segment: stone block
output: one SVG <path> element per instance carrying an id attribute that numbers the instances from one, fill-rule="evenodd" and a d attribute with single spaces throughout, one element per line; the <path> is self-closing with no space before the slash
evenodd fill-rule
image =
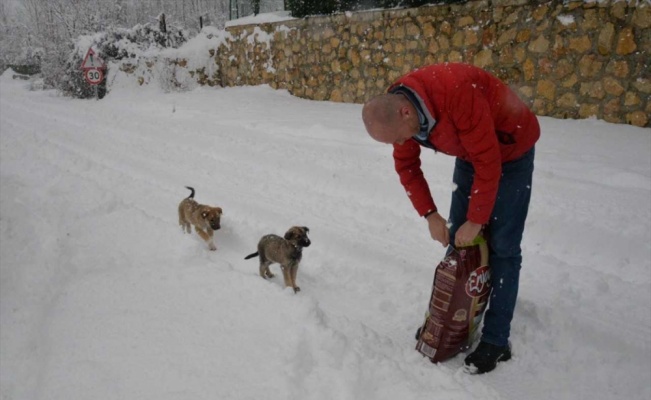
<path id="1" fill-rule="evenodd" d="M 530 42 L 528 47 L 529 51 L 531 51 L 535 53 L 547 53 L 549 50 L 549 40 L 543 35 L 539 35 L 534 41 Z"/>
<path id="2" fill-rule="evenodd" d="M 574 71 L 574 66 L 571 62 L 566 59 L 561 59 L 563 60 L 559 60 L 553 68 L 553 73 L 554 77 L 559 78 L 559 79 L 564 78 L 569 75 Z"/>
<path id="3" fill-rule="evenodd" d="M 498 62 L 502 65 L 512 65 L 515 61 L 513 54 L 513 51 L 511 46 L 505 46 L 502 48 L 497 52 L 499 56 Z"/>
<path id="4" fill-rule="evenodd" d="M 498 39 L 497 44 L 501 46 L 507 44 L 512 44 L 515 40 L 518 32 L 518 28 L 512 28 L 498 34 Z"/>
<path id="5" fill-rule="evenodd" d="M 520 95 L 522 97 L 526 99 L 531 99 L 533 96 L 533 88 L 529 86 L 521 86 L 517 91 Z"/>
<path id="6" fill-rule="evenodd" d="M 641 102 L 640 97 L 635 93 L 633 92 L 627 92 L 625 95 L 624 105 L 628 107 L 641 105 Z"/>
<path id="7" fill-rule="evenodd" d="M 464 42 L 464 33 L 461 31 L 457 31 L 452 37 L 452 46 L 455 48 L 463 48 L 465 47 Z"/>
<path id="8" fill-rule="evenodd" d="M 567 88 L 574 87 L 578 82 L 578 78 L 576 74 L 573 74 L 561 82 L 561 86 L 565 88 Z"/>
<path id="9" fill-rule="evenodd" d="M 597 43 L 597 47 L 598 51 L 601 55 L 608 55 L 612 52 L 615 35 L 615 29 L 613 24 L 609 22 L 604 25 L 601 29 L 599 35 Z"/>
<path id="10" fill-rule="evenodd" d="M 453 62 L 463 62 L 463 55 L 458 51 L 454 50 L 450 52 L 446 60 L 446 61 Z"/>
<path id="11" fill-rule="evenodd" d="M 612 6 L 610 10 L 610 14 L 614 17 L 620 20 L 625 20 L 627 17 L 627 4 L 624 2 L 615 2 Z"/>
<path id="12" fill-rule="evenodd" d="M 435 36 L 436 34 L 436 30 L 434 26 L 430 23 L 426 23 L 422 25 L 422 33 L 424 38 L 430 38 Z"/>
<path id="13" fill-rule="evenodd" d="M 640 4 L 634 10 L 632 19 L 632 23 L 636 28 L 645 29 L 651 28 L 651 5 L 643 6 L 645 5 Z"/>
<path id="14" fill-rule="evenodd" d="M 592 48 L 592 43 L 588 35 L 584 35 L 579 37 L 569 39 L 569 48 L 574 51 L 578 53 L 585 53 Z"/>
<path id="15" fill-rule="evenodd" d="M 646 127 L 649 123 L 649 115 L 642 111 L 637 111 L 626 114 L 625 119 L 626 117 L 626 123 L 636 126 L 641 127 Z"/>
<path id="16" fill-rule="evenodd" d="M 556 85 L 550 80 L 543 79 L 539 80 L 536 86 L 536 93 L 538 97 L 542 97 L 548 100 L 554 100 L 556 93 Z"/>
<path id="17" fill-rule="evenodd" d="M 588 118 L 597 116 L 600 112 L 599 105 L 597 104 L 581 104 L 579 108 L 579 116 L 582 118 Z"/>
<path id="18" fill-rule="evenodd" d="M 459 27 L 464 27 L 475 24 L 475 19 L 471 16 L 462 16 L 458 21 L 456 26 Z"/>
<path id="19" fill-rule="evenodd" d="M 473 64 L 480 67 L 484 68 L 493 65 L 493 54 L 492 50 L 488 49 L 484 49 L 477 53 L 475 57 L 474 56 L 474 60 Z"/>
<path id="20" fill-rule="evenodd" d="M 618 78 L 627 78 L 629 75 L 629 66 L 628 62 L 624 60 L 620 61 L 615 60 L 611 60 L 606 67 L 606 73 L 610 74 Z"/>
<path id="21" fill-rule="evenodd" d="M 638 78 L 634 80 L 632 84 L 634 88 L 635 88 L 639 91 L 646 94 L 651 94 L 651 79 L 645 78 Z"/>
<path id="22" fill-rule="evenodd" d="M 606 77 L 603 81 L 604 89 L 607 93 L 615 96 L 619 96 L 623 94 L 625 90 L 621 83 L 615 79 L 611 77 Z"/>
<path id="23" fill-rule="evenodd" d="M 620 105 L 619 99 L 613 99 L 608 101 L 604 104 L 603 109 L 605 115 L 609 115 L 618 119 L 618 121 L 621 121 L 621 118 L 617 117 L 621 108 Z"/>
<path id="24" fill-rule="evenodd" d="M 531 38 L 531 30 L 527 28 L 525 28 L 521 30 L 516 34 L 515 41 L 518 43 L 529 42 Z"/>
<path id="25" fill-rule="evenodd" d="M 629 27 L 624 27 L 618 35 L 616 49 L 616 54 L 621 55 L 627 55 L 633 53 L 637 48 L 634 35 L 632 29 Z"/>
<path id="26" fill-rule="evenodd" d="M 465 46 L 474 46 L 478 44 L 479 43 L 479 39 L 477 31 L 474 29 L 466 29 L 465 32 Z"/>
<path id="27" fill-rule="evenodd" d="M 532 15 L 533 19 L 537 21 L 540 21 L 547 17 L 547 15 L 549 11 L 549 6 L 545 4 L 542 4 L 533 10 Z"/>
<path id="28" fill-rule="evenodd" d="M 533 61 L 531 59 L 527 59 L 524 63 L 522 67 L 525 81 L 533 81 L 536 75 L 535 65 Z"/>
<path id="29" fill-rule="evenodd" d="M 542 76 L 547 76 L 551 75 L 554 71 L 555 67 L 555 65 L 549 58 L 543 57 L 538 60 L 538 73 Z"/>
<path id="30" fill-rule="evenodd" d="M 556 106 L 561 108 L 568 109 L 575 109 L 578 107 L 576 95 L 572 93 L 566 93 L 561 96 L 560 96 L 556 102 Z"/>
<path id="31" fill-rule="evenodd" d="M 579 93 L 583 96 L 585 96 L 596 99 L 602 99 L 605 97 L 606 93 L 601 82 L 597 81 L 593 81 L 591 82 L 585 82 L 581 83 L 579 89 Z"/>
<path id="32" fill-rule="evenodd" d="M 601 61 L 598 61 L 595 55 L 587 55 L 582 57 L 579 61 L 579 69 L 581 77 L 593 77 L 599 74 L 601 71 L 603 64 Z"/>

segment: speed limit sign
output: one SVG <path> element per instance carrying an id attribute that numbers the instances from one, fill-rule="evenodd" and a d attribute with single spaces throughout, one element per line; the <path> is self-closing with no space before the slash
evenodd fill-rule
<path id="1" fill-rule="evenodd" d="M 89 69 L 85 69 L 84 72 L 84 76 L 87 82 L 91 85 L 96 85 L 100 84 L 103 79 L 103 73 L 101 69 L 95 68 L 91 68 Z"/>

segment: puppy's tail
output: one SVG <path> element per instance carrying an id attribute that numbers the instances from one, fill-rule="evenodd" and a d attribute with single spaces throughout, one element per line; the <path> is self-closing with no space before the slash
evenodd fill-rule
<path id="1" fill-rule="evenodd" d="M 256 253 L 253 253 L 245 257 L 244 259 L 249 259 L 255 257 L 259 255 L 259 252 L 254 252 Z"/>
<path id="2" fill-rule="evenodd" d="M 189 197 L 187 197 L 191 199 L 194 198 L 195 192 L 195 191 L 192 187 L 186 186 L 187 189 L 191 190 L 191 193 Z"/>

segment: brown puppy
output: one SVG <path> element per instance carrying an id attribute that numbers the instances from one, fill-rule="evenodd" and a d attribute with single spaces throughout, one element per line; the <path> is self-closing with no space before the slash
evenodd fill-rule
<path id="1" fill-rule="evenodd" d="M 213 241 L 213 232 L 220 229 L 220 220 L 222 213 L 222 208 L 218 207 L 213 207 L 199 204 L 193 199 L 195 192 L 193 188 L 185 186 L 191 191 L 190 196 L 181 201 L 178 208 L 179 218 L 179 223 L 184 232 L 191 233 L 191 225 L 194 225 L 196 233 L 207 242 L 209 249 L 213 251 L 217 249 Z"/>
<path id="2" fill-rule="evenodd" d="M 258 244 L 258 251 L 245 257 L 246 260 L 259 255 L 260 266 L 259 275 L 265 279 L 275 276 L 269 271 L 269 265 L 273 263 L 280 263 L 286 287 L 292 287 L 295 293 L 301 290 L 296 284 L 296 278 L 298 267 L 302 257 L 302 249 L 309 246 L 311 242 L 307 235 L 309 229 L 305 227 L 294 226 L 285 233 L 284 238 L 273 234 L 266 235 L 261 238 Z"/>

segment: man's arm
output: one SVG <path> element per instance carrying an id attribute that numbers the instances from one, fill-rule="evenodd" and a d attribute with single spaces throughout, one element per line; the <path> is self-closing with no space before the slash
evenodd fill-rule
<path id="1" fill-rule="evenodd" d="M 394 157 L 396 170 L 405 189 L 416 211 L 427 220 L 430 235 L 434 240 L 440 242 L 445 248 L 449 243 L 449 230 L 447 226 L 447 222 L 438 212 L 428 185 L 422 172 L 420 158 L 420 145 L 413 140 L 409 140 L 402 145 L 394 145 Z"/>
<path id="2" fill-rule="evenodd" d="M 428 226 L 432 239 L 441 243 L 446 248 L 449 244 L 449 230 L 447 226 L 447 221 L 437 212 L 433 212 L 425 217 L 428 223 Z"/>
<path id="3" fill-rule="evenodd" d="M 421 150 L 419 144 L 413 140 L 407 140 L 403 145 L 395 144 L 393 154 L 395 165 L 395 169 L 404 188 L 413 206 L 420 216 L 425 216 L 428 212 L 437 210 L 427 182 L 422 172 L 420 156 Z"/>

